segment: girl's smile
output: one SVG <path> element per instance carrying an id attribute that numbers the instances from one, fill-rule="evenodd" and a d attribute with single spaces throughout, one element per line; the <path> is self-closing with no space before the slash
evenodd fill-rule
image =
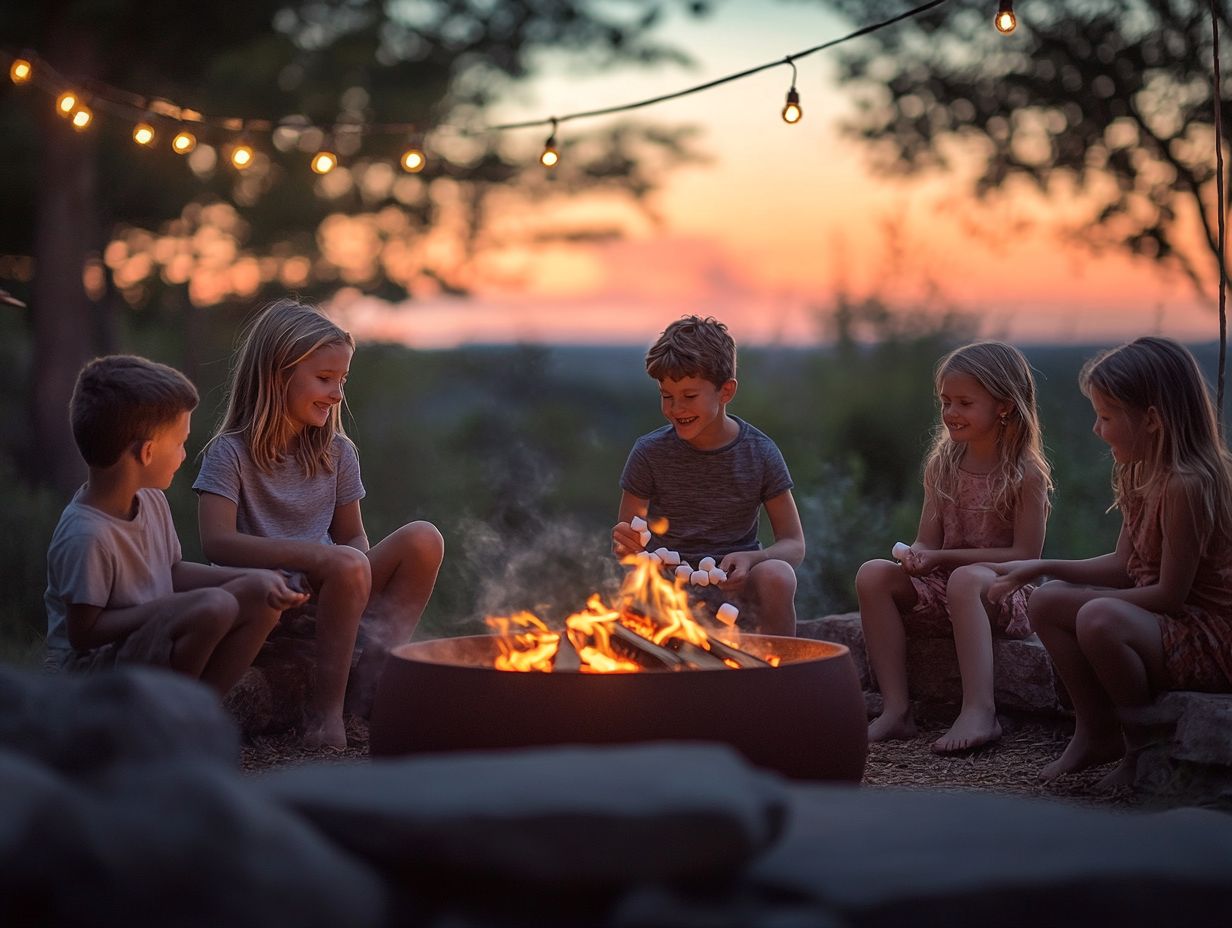
<path id="1" fill-rule="evenodd" d="M 952 372 L 946 374 L 941 381 L 939 394 L 943 422 L 952 441 L 966 443 L 996 438 L 1000 425 L 1000 417 L 1007 411 L 1007 404 L 994 398 L 974 375 Z"/>
<path id="2" fill-rule="evenodd" d="M 297 433 L 306 427 L 325 427 L 334 408 L 341 403 L 353 353 L 351 347 L 345 343 L 336 343 L 319 347 L 296 365 L 288 381 L 286 396 L 286 412 L 288 420 Z"/>

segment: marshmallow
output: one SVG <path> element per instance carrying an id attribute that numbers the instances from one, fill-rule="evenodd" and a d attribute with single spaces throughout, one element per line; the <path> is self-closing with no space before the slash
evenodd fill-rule
<path id="1" fill-rule="evenodd" d="M 659 555 L 665 565 L 672 566 L 677 566 L 682 562 L 679 553 L 662 547 L 655 552 Z"/>
<path id="2" fill-rule="evenodd" d="M 633 530 L 639 532 L 645 531 L 648 527 L 647 521 L 643 518 L 639 516 L 634 516 L 630 521 L 630 525 Z"/>
<path id="3" fill-rule="evenodd" d="M 647 545 L 651 538 L 651 533 L 647 530 L 641 530 L 639 536 L 640 543 L 644 546 Z"/>
<path id="4" fill-rule="evenodd" d="M 663 563 L 661 557 L 657 553 L 653 552 L 647 555 L 647 559 L 656 565 L 660 565 Z"/>
<path id="5" fill-rule="evenodd" d="M 716 612 L 716 618 L 725 624 L 730 626 L 734 626 L 738 617 L 739 611 L 735 606 L 729 603 L 723 603 L 718 608 Z"/>
<path id="6" fill-rule="evenodd" d="M 905 559 L 911 550 L 910 546 L 900 541 L 895 543 L 892 548 L 892 555 L 896 560 L 901 561 Z"/>
<path id="7" fill-rule="evenodd" d="M 675 576 L 680 579 L 686 582 L 690 581 L 693 571 L 691 566 L 687 564 L 681 564 L 675 568 Z"/>
<path id="8" fill-rule="evenodd" d="M 727 580 L 727 573 L 720 568 L 714 567 L 707 572 L 711 582 L 716 584 L 721 583 Z"/>
<path id="9" fill-rule="evenodd" d="M 699 570 L 708 571 L 716 567 L 716 559 L 710 556 L 703 557 L 699 563 Z"/>
<path id="10" fill-rule="evenodd" d="M 710 583 L 710 577 L 708 572 L 701 570 L 697 570 L 692 573 L 691 578 L 691 583 L 700 586 L 708 586 Z"/>
<path id="11" fill-rule="evenodd" d="M 635 552 L 633 556 L 639 561 L 647 560 L 651 557 L 649 553 L 643 550 Z"/>

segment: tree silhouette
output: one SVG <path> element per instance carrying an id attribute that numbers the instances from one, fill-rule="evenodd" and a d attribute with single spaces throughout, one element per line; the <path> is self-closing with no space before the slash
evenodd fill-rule
<path id="1" fill-rule="evenodd" d="M 664 168 L 691 157 L 688 129 L 648 131 L 627 123 L 597 135 L 571 131 L 552 182 L 510 135 L 452 134 L 436 140 L 427 169 L 412 178 L 392 167 L 408 138 L 366 133 L 360 127 L 383 123 L 476 126 L 508 85 L 528 76 L 544 51 L 575 55 L 591 68 L 685 60 L 653 37 L 654 26 L 669 5 L 704 13 L 707 4 L 693 0 L 633 0 L 615 5 L 597 0 L 434 0 L 402 5 L 370 0 L 253 1 L 185 6 L 151 0 L 49 0 L 4 11 L 4 42 L 13 50 L 29 47 L 86 93 L 104 85 L 171 101 L 208 114 L 255 118 L 290 117 L 281 129 L 254 134 L 259 156 L 253 169 L 236 175 L 217 156 L 222 138 L 205 136 L 191 159 L 136 148 L 129 137 L 133 120 L 100 111 L 94 131 L 75 134 L 34 88 L 10 89 L 0 101 L 0 192 L 7 207 L 0 243 L 0 284 L 30 302 L 30 436 L 25 446 L 10 447 L 30 479 L 70 490 L 81 476 L 64 417 L 75 372 L 89 355 L 116 348 L 115 309 L 133 307 L 184 320 L 190 353 L 199 306 L 257 298 L 280 288 L 319 298 L 345 285 L 396 299 L 419 285 L 464 290 L 466 262 L 490 242 L 491 204 L 606 187 L 639 199 L 655 188 Z M 320 180 L 306 166 L 320 135 L 307 127 L 332 127 L 345 167 Z M 430 233 L 445 226 L 456 230 L 453 247 L 430 252 L 422 246 Z M 362 244 L 361 250 L 334 247 L 342 235 Z"/>

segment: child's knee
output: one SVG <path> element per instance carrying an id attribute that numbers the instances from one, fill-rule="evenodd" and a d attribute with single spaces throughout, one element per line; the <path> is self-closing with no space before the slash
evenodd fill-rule
<path id="1" fill-rule="evenodd" d="M 1035 632 L 1048 627 L 1056 621 L 1060 612 L 1067 606 L 1063 591 L 1064 584 L 1053 581 L 1044 584 L 1032 591 L 1027 601 L 1027 611 L 1030 624 Z"/>
<path id="2" fill-rule="evenodd" d="M 366 599 L 371 589 L 371 565 L 367 555 L 357 549 L 344 545 L 340 545 L 332 550 L 330 560 L 324 572 L 323 581 L 335 588 L 340 588 Z"/>
<path id="3" fill-rule="evenodd" d="M 857 592 L 861 594 L 867 594 L 885 589 L 894 571 L 901 571 L 901 567 L 895 562 L 882 559 L 875 559 L 863 563 L 857 572 L 855 581 Z"/>
<path id="4" fill-rule="evenodd" d="M 1117 612 L 1118 601 L 1110 599 L 1093 599 L 1084 604 L 1077 612 L 1075 620 L 1075 633 L 1079 643 L 1084 648 L 1101 645 L 1118 638 L 1121 624 Z"/>
<path id="5" fill-rule="evenodd" d="M 432 568 L 439 567 L 443 560 L 444 552 L 444 538 L 435 525 L 426 521 L 416 521 L 403 526 L 398 532 L 402 549 L 415 563 Z"/>
<path id="6" fill-rule="evenodd" d="M 955 599 L 965 599 L 981 597 L 994 575 L 987 568 L 974 565 L 963 565 L 953 570 L 947 582 L 947 597 L 951 602 Z"/>
<path id="7" fill-rule="evenodd" d="M 770 597 L 794 598 L 797 582 L 795 571 L 787 562 L 776 559 L 769 559 L 756 565 L 750 570 L 749 579 L 760 598 Z"/>
<path id="8" fill-rule="evenodd" d="M 191 591 L 185 595 L 185 600 L 179 614 L 190 632 L 214 631 L 220 637 L 230 631 L 239 615 L 240 605 L 236 597 L 229 591 L 220 587 L 210 587 Z"/>

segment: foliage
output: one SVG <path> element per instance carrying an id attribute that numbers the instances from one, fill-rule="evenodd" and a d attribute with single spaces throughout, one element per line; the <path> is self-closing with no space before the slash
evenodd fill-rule
<path id="1" fill-rule="evenodd" d="M 1095 249 L 1119 248 L 1182 272 L 1200 292 L 1214 293 L 1217 208 L 1215 190 L 1210 7 L 1199 0 L 1082 0 L 1062 3 L 1039 0 L 1019 9 L 1019 28 L 1009 37 L 994 31 L 990 4 L 947 4 L 911 20 L 912 27 L 882 30 L 839 51 L 840 80 L 858 93 L 857 111 L 848 132 L 869 143 L 877 168 L 895 174 L 975 168 L 974 192 L 987 197 L 1009 194 L 1021 179 L 1057 205 L 1084 207 L 1086 217 L 1070 230 L 1077 240 Z M 862 21 L 901 11 L 901 4 L 874 0 L 825 0 L 830 6 Z M 1220 4 L 1220 29 L 1226 36 L 1230 21 Z M 1225 104 L 1224 125 L 1232 114 Z"/>

